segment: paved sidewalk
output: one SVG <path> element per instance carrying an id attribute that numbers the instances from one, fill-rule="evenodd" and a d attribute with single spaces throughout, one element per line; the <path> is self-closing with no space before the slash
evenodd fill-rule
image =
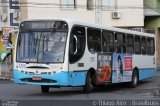
<path id="1" fill-rule="evenodd" d="M 157 71 L 157 76 L 160 76 L 160 71 Z"/>
<path id="2" fill-rule="evenodd" d="M 0 76 L 0 80 L 13 80 L 13 78 L 9 77 L 4 77 Z"/>
<path id="3" fill-rule="evenodd" d="M 0 76 L 0 80 L 13 80 L 12 71 L 8 71 L 7 73 L 3 72 Z"/>
<path id="4" fill-rule="evenodd" d="M 13 80 L 12 76 L 13 70 L 12 72 L 13 66 L 13 64 L 9 63 L 8 64 L 4 63 L 0 63 L 0 80 Z"/>

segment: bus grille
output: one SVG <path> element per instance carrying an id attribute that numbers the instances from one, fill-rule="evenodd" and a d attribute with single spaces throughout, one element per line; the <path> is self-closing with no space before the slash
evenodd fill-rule
<path id="1" fill-rule="evenodd" d="M 21 81 L 26 82 L 30 82 L 43 83 L 56 83 L 58 81 L 47 79 L 36 80 L 32 80 L 32 78 L 25 78 L 21 79 Z"/>

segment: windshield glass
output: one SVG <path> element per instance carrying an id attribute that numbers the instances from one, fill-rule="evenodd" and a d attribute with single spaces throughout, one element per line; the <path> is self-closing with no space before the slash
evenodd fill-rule
<path id="1" fill-rule="evenodd" d="M 16 58 L 18 62 L 30 62 L 47 63 L 51 63 L 53 62 L 60 63 L 64 61 L 64 55 L 65 47 L 67 36 L 67 31 L 58 31 L 54 30 L 56 31 L 20 31 L 17 44 L 17 53 Z"/>

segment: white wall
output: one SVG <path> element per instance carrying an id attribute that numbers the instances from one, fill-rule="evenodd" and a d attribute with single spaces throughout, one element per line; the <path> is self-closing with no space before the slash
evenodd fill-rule
<path id="1" fill-rule="evenodd" d="M 61 9 L 59 5 L 60 0 L 28 0 L 29 3 L 34 3 L 32 2 L 41 3 L 48 3 L 51 5 L 35 5 L 27 4 L 29 5 L 28 10 L 28 18 L 32 19 L 33 18 L 67 18 L 72 19 L 81 20 L 94 23 L 96 22 L 95 18 L 96 18 L 95 10 L 88 10 L 86 9 L 87 3 L 86 5 L 87 1 L 85 0 L 76 0 L 78 7 L 75 9 Z M 117 9 L 113 10 L 106 11 L 104 10 L 100 13 L 101 17 L 101 23 L 104 25 L 119 26 L 134 27 L 138 26 L 139 27 L 144 26 L 143 6 L 143 0 L 117 0 Z M 112 11 L 119 11 L 122 13 L 122 17 L 119 19 L 112 19 Z M 56 6 L 54 5 L 55 3 L 56 5 Z"/>

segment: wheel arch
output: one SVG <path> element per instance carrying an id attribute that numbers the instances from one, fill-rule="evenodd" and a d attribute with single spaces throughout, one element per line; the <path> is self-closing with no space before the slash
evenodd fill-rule
<path id="1" fill-rule="evenodd" d="M 92 84 L 95 85 L 97 84 L 97 76 L 96 71 L 92 66 L 88 71 L 87 73 L 89 73 L 92 80 Z"/>
<path id="2" fill-rule="evenodd" d="M 136 71 L 138 75 L 138 81 L 139 79 L 139 68 L 138 67 L 134 67 L 133 70 L 134 71 Z M 132 74 L 133 76 L 133 71 Z"/>

